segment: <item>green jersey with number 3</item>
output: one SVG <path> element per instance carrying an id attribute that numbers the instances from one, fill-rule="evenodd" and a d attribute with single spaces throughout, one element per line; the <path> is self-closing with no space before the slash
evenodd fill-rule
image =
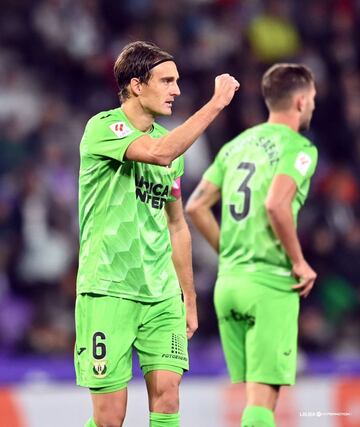
<path id="1" fill-rule="evenodd" d="M 264 123 L 247 130 L 225 145 L 220 151 L 213 163 L 205 173 L 203 178 L 221 188 L 222 208 L 220 247 L 219 274 L 232 274 L 248 272 L 265 273 L 273 275 L 289 277 L 291 273 L 291 263 L 270 225 L 265 208 L 265 202 L 269 188 L 275 176 L 282 174 L 290 176 L 295 182 L 297 186 L 297 191 L 292 206 L 293 217 L 296 225 L 299 210 L 304 203 L 308 193 L 311 177 L 315 170 L 317 162 L 317 149 L 309 140 L 284 125 Z"/>

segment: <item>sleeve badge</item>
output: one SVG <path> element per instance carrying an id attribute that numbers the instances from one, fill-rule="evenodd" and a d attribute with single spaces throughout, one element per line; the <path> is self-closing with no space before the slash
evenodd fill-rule
<path id="1" fill-rule="evenodd" d="M 118 138 L 123 138 L 127 136 L 132 133 L 133 133 L 133 130 L 128 127 L 124 122 L 115 122 L 109 126 L 110 128 Z"/>
<path id="2" fill-rule="evenodd" d="M 312 162 L 312 161 L 311 157 L 307 154 L 303 152 L 300 152 L 297 157 L 295 163 L 295 169 L 297 169 L 303 177 L 304 176 L 305 176 Z"/>

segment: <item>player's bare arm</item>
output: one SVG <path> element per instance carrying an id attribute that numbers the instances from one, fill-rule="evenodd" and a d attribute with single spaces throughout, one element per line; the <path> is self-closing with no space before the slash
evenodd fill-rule
<path id="1" fill-rule="evenodd" d="M 307 263 L 304 258 L 295 227 L 292 210 L 292 202 L 295 196 L 297 188 L 295 181 L 290 177 L 286 175 L 276 175 L 269 190 L 265 205 L 268 217 L 273 230 L 280 241 L 287 254 L 292 262 L 293 268 L 293 274 L 296 279 L 300 280 L 299 284 L 293 286 L 294 290 L 298 291 L 301 296 L 307 297 L 313 286 L 317 275 Z"/>
<path id="2" fill-rule="evenodd" d="M 205 180 L 202 180 L 192 194 L 186 206 L 186 211 L 190 217 L 194 225 L 218 254 L 219 248 L 220 230 L 219 225 L 211 209 L 214 204 L 220 199 L 220 191 L 218 187 L 211 183 Z"/>
<path id="3" fill-rule="evenodd" d="M 196 303 L 196 296 L 193 278 L 192 262 L 191 237 L 187 223 L 184 216 L 181 198 L 173 202 L 168 202 L 165 206 L 172 247 L 172 257 L 175 268 L 183 294 L 186 312 L 187 326 L 187 336 L 189 340 L 198 328 L 198 323 Z"/>
<path id="4" fill-rule="evenodd" d="M 146 135 L 139 138 L 132 143 L 128 148 L 126 152 L 126 159 L 165 166 L 170 164 L 173 160 L 185 152 L 206 129 L 219 114 L 231 101 L 235 93 L 239 88 L 240 84 L 235 78 L 228 74 L 223 74 L 216 77 L 214 93 L 210 101 L 183 123 L 165 136 L 157 139 L 154 139 Z"/>

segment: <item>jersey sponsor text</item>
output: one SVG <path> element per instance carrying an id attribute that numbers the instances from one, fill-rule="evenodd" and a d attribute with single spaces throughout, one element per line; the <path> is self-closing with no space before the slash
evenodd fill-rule
<path id="1" fill-rule="evenodd" d="M 141 202 L 145 203 L 150 204 L 152 208 L 158 209 L 162 209 L 167 200 L 169 192 L 169 186 L 161 183 L 155 183 L 148 181 L 147 182 L 143 176 L 135 176 L 136 186 L 136 198 L 141 200 Z"/>

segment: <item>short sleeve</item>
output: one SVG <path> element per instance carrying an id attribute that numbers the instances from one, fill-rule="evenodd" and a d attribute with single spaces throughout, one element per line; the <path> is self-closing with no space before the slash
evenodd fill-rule
<path id="1" fill-rule="evenodd" d="M 318 154 L 316 147 L 312 145 L 300 147 L 286 151 L 281 158 L 276 168 L 275 175 L 281 175 L 279 174 L 287 175 L 294 179 L 298 187 L 306 180 L 310 179 L 316 169 Z"/>
<path id="2" fill-rule="evenodd" d="M 203 179 L 212 183 L 221 189 L 222 185 L 224 176 L 224 171 L 223 164 L 221 158 L 221 151 L 216 157 L 214 161 L 204 173 L 203 175 Z"/>
<path id="3" fill-rule="evenodd" d="M 173 202 L 181 198 L 181 178 L 184 173 L 184 158 L 185 157 L 181 156 L 175 160 L 176 164 L 172 176 L 173 179 L 172 186 L 168 199 L 169 202 Z"/>
<path id="4" fill-rule="evenodd" d="M 98 118 L 89 121 L 86 127 L 82 141 L 80 146 L 83 153 L 110 158 L 123 162 L 125 153 L 131 143 L 145 134 L 142 132 L 129 127 L 129 125 L 123 121 L 109 120 Z"/>
<path id="5" fill-rule="evenodd" d="M 175 171 L 174 176 L 175 179 L 181 177 L 184 173 L 184 156 L 181 155 L 177 160 L 177 163 Z"/>

